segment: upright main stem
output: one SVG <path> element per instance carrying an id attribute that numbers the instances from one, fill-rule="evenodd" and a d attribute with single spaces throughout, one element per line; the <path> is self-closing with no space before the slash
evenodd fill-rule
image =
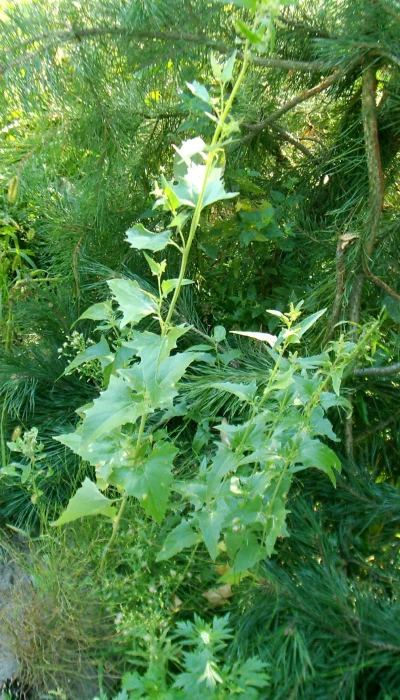
<path id="1" fill-rule="evenodd" d="M 123 496 L 119 510 L 113 523 L 113 529 L 112 534 L 103 551 L 100 564 L 100 574 L 104 569 L 105 561 L 108 552 L 112 546 L 117 536 L 121 520 L 129 497 L 126 493 Z M 147 415 L 145 412 L 141 418 L 139 429 L 133 460 L 137 458 L 141 445 L 145 427 Z"/>
<path id="2" fill-rule="evenodd" d="M 206 162 L 206 168 L 202 185 L 198 201 L 195 208 L 191 224 L 187 241 L 183 251 L 179 275 L 178 280 L 164 325 L 163 334 L 167 332 L 180 293 L 188 262 L 190 252 L 199 223 L 204 200 L 205 190 L 212 167 L 215 154 L 215 148 L 218 143 L 220 137 L 225 123 L 235 98 L 239 90 L 245 76 L 250 59 L 249 54 L 249 43 L 246 41 L 244 52 L 243 62 L 241 70 L 228 100 L 223 110 L 221 115 L 211 143 L 210 150 Z"/>

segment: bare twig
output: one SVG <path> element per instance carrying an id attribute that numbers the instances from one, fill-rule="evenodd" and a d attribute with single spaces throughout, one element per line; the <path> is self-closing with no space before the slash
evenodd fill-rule
<path id="1" fill-rule="evenodd" d="M 282 115 L 295 108 L 299 104 L 320 93 L 341 77 L 343 77 L 343 73 L 340 71 L 336 71 L 317 85 L 310 89 L 304 91 L 287 102 L 261 122 L 253 124 L 249 123 L 243 123 L 243 126 L 255 135 L 259 133 L 279 119 Z"/>
<path id="2" fill-rule="evenodd" d="M 284 129 L 279 126 L 275 124 L 272 124 L 271 127 L 280 137 L 281 139 L 289 142 L 290 143 L 308 157 L 313 158 L 313 153 L 291 134 Z"/>

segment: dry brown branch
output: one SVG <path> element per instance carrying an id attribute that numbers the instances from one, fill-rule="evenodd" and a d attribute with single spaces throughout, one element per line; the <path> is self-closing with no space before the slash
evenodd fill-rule
<path id="1" fill-rule="evenodd" d="M 387 428 L 398 418 L 400 414 L 400 410 L 393 414 L 390 418 L 375 425 L 360 434 L 356 437 L 354 443 L 358 443 L 368 438 L 372 435 Z"/>
<path id="2" fill-rule="evenodd" d="M 368 279 L 369 279 L 397 300 L 400 301 L 400 295 L 382 280 L 371 272 L 367 264 L 366 266 L 365 264 L 364 271 Z"/>

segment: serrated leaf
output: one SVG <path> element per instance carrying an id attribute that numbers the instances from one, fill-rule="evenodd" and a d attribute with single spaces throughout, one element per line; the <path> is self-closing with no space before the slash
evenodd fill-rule
<path id="1" fill-rule="evenodd" d="M 336 406 L 340 406 L 345 408 L 348 412 L 347 416 L 351 415 L 352 410 L 352 406 L 350 402 L 346 398 L 342 396 L 338 396 L 332 392 L 322 392 L 320 396 L 320 403 L 324 410 L 327 410 L 332 407 Z"/>
<path id="2" fill-rule="evenodd" d="M 189 166 L 194 156 L 200 154 L 201 156 L 200 163 L 203 159 L 206 148 L 206 144 L 201 137 L 196 137 L 183 141 L 180 147 L 174 146 L 177 155 L 175 158 L 175 165 L 184 163 Z M 185 174 L 186 168 L 178 172 L 175 168 L 174 173 L 177 174 Z M 181 158 L 177 158 L 178 155 Z"/>
<path id="3" fill-rule="evenodd" d="M 223 172 L 222 168 L 214 167 L 208 175 L 207 182 L 203 192 L 203 186 L 206 174 L 206 165 L 191 162 L 187 168 L 185 175 L 178 178 L 178 184 L 170 183 L 172 189 L 179 200 L 180 204 L 191 207 L 196 206 L 202 193 L 203 193 L 202 205 L 202 209 L 218 201 L 238 196 L 238 192 L 226 192 L 222 179 Z"/>
<path id="4" fill-rule="evenodd" d="M 173 460 L 177 453 L 177 449 L 170 443 L 161 441 L 155 445 L 151 453 L 140 465 L 118 470 L 115 477 L 119 485 L 123 486 L 127 494 L 137 498 L 148 515 L 153 518 L 156 522 L 161 523 L 165 514 L 170 493 L 170 486 L 173 480 L 172 472 Z"/>
<path id="5" fill-rule="evenodd" d="M 220 581 L 234 583 L 238 582 L 238 575 L 251 570 L 256 564 L 266 556 L 265 550 L 259 544 L 255 535 L 253 534 L 248 534 L 244 539 L 243 543 L 239 548 L 235 556 L 234 562 L 232 566 L 220 579 Z"/>
<path id="6" fill-rule="evenodd" d="M 67 375 L 82 364 L 99 359 L 103 360 L 102 367 L 104 367 L 113 362 L 114 356 L 110 350 L 109 346 L 105 337 L 103 335 L 97 344 L 89 346 L 82 352 L 78 354 L 64 370 L 64 374 Z"/>
<path id="7" fill-rule="evenodd" d="M 271 501 L 265 508 L 265 515 L 267 519 L 266 528 L 266 536 L 264 541 L 264 545 L 268 556 L 273 554 L 276 541 L 278 537 L 284 537 L 288 536 L 286 524 L 286 517 L 289 512 L 285 506 L 287 493 L 291 484 L 291 477 L 288 475 L 282 479 L 277 493 L 273 482 L 269 488 L 272 496 Z"/>
<path id="8" fill-rule="evenodd" d="M 230 331 L 231 333 L 240 335 L 252 338 L 263 342 L 267 342 L 273 348 L 277 340 L 277 336 L 266 333 L 246 331 Z"/>
<path id="9" fill-rule="evenodd" d="M 110 301 L 106 301 L 104 302 L 96 303 L 88 308 L 78 319 L 78 321 L 83 319 L 98 320 L 108 320 L 112 314 L 112 306 Z"/>
<path id="10" fill-rule="evenodd" d="M 156 252 L 163 250 L 167 246 L 172 235 L 172 232 L 168 230 L 158 233 L 154 233 L 148 230 L 141 224 L 137 224 L 126 231 L 126 239 L 132 248 L 142 250 L 149 250 Z"/>
<path id="11" fill-rule="evenodd" d="M 236 472 L 240 462 L 241 455 L 234 453 L 227 445 L 223 444 L 219 444 L 218 449 L 213 459 L 212 466 L 207 475 L 207 500 L 210 501 L 214 496 L 221 481 L 227 474 Z"/>
<path id="12" fill-rule="evenodd" d="M 101 393 L 90 408 L 85 411 L 85 418 L 82 425 L 82 442 L 90 447 L 90 443 L 100 436 L 110 432 L 115 428 L 130 423 L 135 423 L 138 418 L 146 411 L 147 407 L 141 395 L 134 394 L 124 380 L 120 377 L 112 375 L 107 389 Z"/>
<path id="13" fill-rule="evenodd" d="M 55 522 L 51 523 L 54 526 L 59 526 L 82 517 L 93 515 L 103 515 L 113 519 L 116 515 L 116 511 L 112 501 L 103 495 L 98 489 L 96 484 L 86 477 L 83 483 L 76 493 L 70 500 L 66 509 L 62 514 Z"/>
<path id="14" fill-rule="evenodd" d="M 324 416 L 324 412 L 322 406 L 317 406 L 313 411 L 310 420 L 310 425 L 312 429 L 312 434 L 325 436 L 334 441 L 339 441 L 339 439 L 333 431 L 331 422 Z"/>
<path id="15" fill-rule="evenodd" d="M 165 270 L 166 266 L 166 260 L 162 261 L 162 263 L 158 263 L 145 253 L 143 253 L 153 275 L 158 277 L 162 275 Z"/>
<path id="16" fill-rule="evenodd" d="M 136 324 L 145 317 L 157 311 L 157 305 L 153 297 L 148 293 L 141 289 L 139 285 L 136 281 L 116 279 L 106 281 L 111 290 L 123 314 L 121 324 L 121 328 L 125 327 L 128 323 Z"/>
<path id="17" fill-rule="evenodd" d="M 215 510 L 211 511 L 204 510 L 196 513 L 195 520 L 199 525 L 203 540 L 212 559 L 214 562 L 218 554 L 218 544 L 220 537 L 221 530 L 223 522 L 227 514 L 227 508 L 219 507 Z"/>
<path id="18" fill-rule="evenodd" d="M 256 381 L 254 380 L 249 384 L 240 383 L 224 382 L 216 382 L 209 385 L 210 387 L 233 394 L 237 396 L 243 401 L 251 402 L 254 399 L 257 389 Z"/>
<path id="19" fill-rule="evenodd" d="M 127 455 L 125 442 L 127 438 L 123 438 L 118 431 L 111 431 L 106 434 L 96 438 L 87 444 L 82 441 L 81 433 L 82 425 L 76 431 L 72 433 L 53 436 L 55 440 L 66 446 L 95 468 L 97 477 L 102 479 L 103 483 L 108 483 L 109 478 L 112 470 L 125 464 Z"/>
<path id="20" fill-rule="evenodd" d="M 332 385 L 335 393 L 339 397 L 342 378 L 343 377 L 344 367 L 341 368 L 338 368 L 332 371 L 331 374 Z"/>
<path id="21" fill-rule="evenodd" d="M 200 541 L 200 537 L 192 528 L 186 520 L 182 520 L 180 524 L 170 532 L 165 541 L 161 550 L 156 559 L 158 561 L 163 561 L 168 559 L 182 551 L 184 549 L 192 546 L 196 544 Z"/>
<path id="22" fill-rule="evenodd" d="M 149 395 L 152 407 L 172 408 L 173 400 L 178 394 L 177 384 L 188 367 L 198 356 L 194 353 L 178 353 L 173 356 L 169 356 L 171 351 L 176 348 L 177 340 L 189 329 L 179 326 L 170 330 L 166 336 L 160 336 L 147 332 L 135 334 L 134 340 L 124 345 L 134 348 L 142 360 L 134 372 L 142 372 L 143 381 Z"/>
<path id="23" fill-rule="evenodd" d="M 242 21 L 239 18 L 236 22 L 237 30 L 252 44 L 260 44 L 264 43 L 264 39 L 262 35 L 253 31 L 249 26 Z"/>

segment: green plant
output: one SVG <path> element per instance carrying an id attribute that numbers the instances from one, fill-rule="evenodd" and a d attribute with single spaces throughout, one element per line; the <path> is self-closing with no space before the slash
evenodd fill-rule
<path id="1" fill-rule="evenodd" d="M 55 524 L 60 525 L 83 516 L 101 514 L 113 519 L 113 533 L 103 555 L 102 567 L 109 547 L 113 545 L 129 496 L 137 499 L 148 515 L 161 524 L 167 511 L 171 489 L 181 495 L 181 502 L 173 504 L 180 522 L 168 535 L 157 560 L 167 559 L 188 546 L 194 554 L 203 541 L 213 561 L 222 553 L 230 567 L 223 580 L 233 581 L 255 569 L 262 558 L 271 555 L 278 537 L 287 535 L 285 501 L 295 473 L 314 466 L 326 472 L 333 483 L 341 464 L 332 449 L 320 441 L 319 436 L 337 440 L 325 412 L 333 406 L 350 406 L 339 394 L 342 375 L 347 365 L 352 364 L 360 348 L 342 338 L 317 357 L 300 358 L 297 352 L 286 354 L 318 320 L 323 310 L 300 321 L 301 302 L 285 313 L 273 311 L 283 326 L 280 335 L 241 333 L 269 344 L 273 364 L 261 393 L 255 382 L 240 384 L 225 381 L 214 385 L 217 390 L 238 396 L 249 418 L 237 425 L 217 424 L 211 427 L 220 431 L 221 439 L 202 459 L 200 469 L 190 483 L 174 481 L 172 470 L 179 451 L 162 424 L 178 415 L 194 418 L 184 406 L 173 403 L 179 392 L 179 383 L 189 366 L 196 361 L 215 362 L 206 345 L 172 353 L 189 328 L 171 323 L 182 287 L 192 281 L 184 279 L 190 252 L 204 208 L 235 195 L 224 190 L 223 177 L 224 146 L 238 126 L 229 114 L 251 59 L 250 46 L 259 43 L 262 35 L 240 25 L 246 39 L 242 65 L 230 94 L 225 102 L 225 84 L 232 79 L 235 66 L 234 54 L 223 67 L 213 59 L 213 71 L 220 88 L 220 97 L 215 98 L 198 82 L 188 85 L 193 94 L 208 104 L 216 127 L 210 146 L 199 136 L 175 147 L 174 178 L 168 182 L 163 176 L 156 188 L 156 205 L 173 214 L 169 229 L 152 233 L 139 224 L 128 230 L 127 239 L 133 249 L 158 252 L 171 245 L 182 254 L 178 279 L 164 279 L 166 264 L 144 254 L 153 275 L 157 278 L 158 295 L 141 288 L 137 281 L 114 279 L 107 281 L 117 306 L 113 314 L 109 302 L 92 305 L 82 316 L 110 324 L 120 338 L 113 353 L 105 339 L 76 357 L 67 371 L 83 362 L 101 359 L 106 388 L 93 403 L 78 410 L 83 419 L 75 433 L 56 437 L 96 468 L 96 483 L 87 478 Z M 269 33 L 267 18 L 276 13 L 276 6 L 262 3 L 255 13 L 254 31 Z M 150 315 L 158 321 L 161 334 L 136 330 L 135 326 Z M 121 495 L 109 497 L 101 493 L 111 486 Z"/>
<path id="2" fill-rule="evenodd" d="M 146 661 L 149 667 L 144 675 L 137 672 L 125 674 L 122 681 L 122 690 L 114 700 L 132 700 L 136 698 L 159 698 L 159 700 L 176 700 L 190 697 L 196 700 L 203 698 L 221 699 L 238 695 L 254 700 L 260 697 L 260 689 L 267 688 L 269 677 L 265 672 L 266 666 L 256 655 L 242 662 L 226 663 L 225 656 L 228 644 L 232 638 L 228 615 L 221 617 L 214 617 L 211 623 L 204 622 L 199 616 L 194 615 L 194 622 L 184 621 L 176 623 L 175 630 L 164 630 L 158 637 L 150 643 L 150 634 Z M 93 700 L 108 700 L 104 694 Z"/>
<path id="3" fill-rule="evenodd" d="M 44 444 L 37 441 L 38 435 L 38 429 L 34 428 L 23 433 L 22 437 L 16 434 L 21 431 L 16 430 L 14 439 L 6 444 L 12 453 L 20 453 L 26 462 L 18 462 L 12 461 L 6 466 L 5 464 L 0 470 L 0 474 L 5 476 L 20 477 L 20 482 L 31 494 L 31 501 L 35 506 L 43 492 L 37 485 L 37 476 L 41 474 L 46 474 L 46 477 L 51 478 L 52 474 L 51 469 L 41 470 L 37 468 L 37 464 L 46 458 L 46 454 L 43 452 Z"/>

